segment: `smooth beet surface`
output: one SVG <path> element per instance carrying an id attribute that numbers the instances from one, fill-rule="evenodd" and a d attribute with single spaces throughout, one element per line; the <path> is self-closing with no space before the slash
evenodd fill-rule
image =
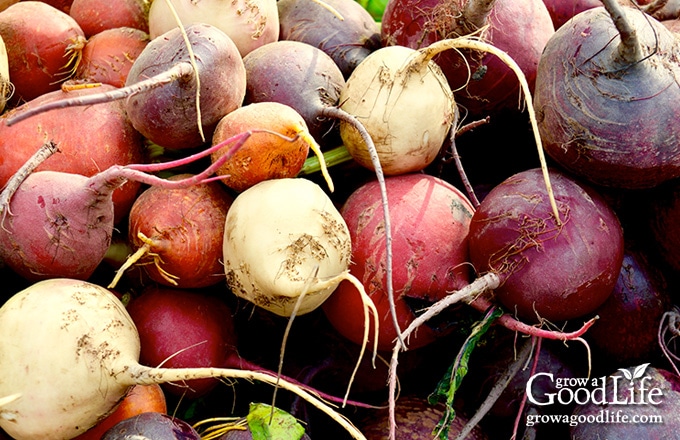
<path id="1" fill-rule="evenodd" d="M 140 334 L 141 347 L 140 360 L 143 364 L 150 366 L 159 366 L 162 362 L 164 367 L 174 368 L 191 367 L 224 366 L 225 360 L 235 351 L 236 339 L 231 308 L 222 300 L 205 292 L 183 289 L 176 289 L 164 287 L 149 287 L 129 302 L 127 309 Z M 201 379 L 175 384 L 166 384 L 162 386 L 166 391 L 179 396 L 186 394 L 186 398 L 196 398 L 207 393 L 219 383 L 216 379 Z"/>
<path id="2" fill-rule="evenodd" d="M 562 224 L 557 223 L 550 205 L 541 169 L 531 169 L 513 175 L 494 188 L 482 201 L 471 221 L 469 240 L 471 263 L 480 274 L 493 271 L 501 277 L 501 286 L 494 291 L 499 301 L 512 312 L 527 320 L 546 319 L 552 321 L 562 321 L 583 316 L 601 305 L 609 296 L 619 275 L 623 257 L 623 231 L 617 216 L 602 197 L 564 174 L 554 170 L 550 172 L 550 179 Z"/>
<path id="3" fill-rule="evenodd" d="M 392 225 L 393 277 L 395 304 L 399 324 L 403 330 L 419 314 L 421 309 L 445 296 L 447 292 L 459 289 L 466 285 L 470 278 L 467 237 L 469 224 L 474 210 L 465 196 L 448 183 L 429 175 L 415 173 L 388 177 L 386 183 Z M 352 263 L 349 271 L 360 280 L 375 304 L 382 321 L 380 322 L 379 349 L 390 350 L 397 335 L 390 314 L 387 293 L 384 219 L 378 183 L 374 180 L 357 189 L 346 201 L 341 212 L 349 228 L 352 241 Z M 330 322 L 343 336 L 356 343 L 361 343 L 364 327 L 361 312 L 362 308 L 359 295 L 350 283 L 342 282 L 322 307 Z M 427 325 L 420 328 L 409 340 L 409 347 L 414 349 L 428 344 L 451 329 L 446 325 L 439 328 Z"/>
<path id="4" fill-rule="evenodd" d="M 622 60 L 620 35 L 606 9 L 598 7 L 581 12 L 555 33 L 546 46 L 538 68 L 534 100 L 541 136 L 547 153 L 563 167 L 595 184 L 621 188 L 648 188 L 680 176 L 680 126 L 674 122 L 680 118 L 680 89 L 677 85 L 680 75 L 678 38 L 658 21 L 633 8 L 622 7 L 627 21 L 638 38 L 640 53 Z"/>

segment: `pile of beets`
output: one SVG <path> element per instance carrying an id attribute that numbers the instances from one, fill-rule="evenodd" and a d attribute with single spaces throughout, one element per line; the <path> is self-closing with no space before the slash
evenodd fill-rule
<path id="1" fill-rule="evenodd" d="M 678 438 L 680 395 L 680 298 L 675 294 L 680 280 L 680 42 L 680 2 L 673 0 L 237 0 L 233 2 L 174 0 L 0 0 L 0 248 L 1 304 L 40 281 L 63 278 L 86 281 L 108 289 L 119 298 L 140 334 L 140 364 L 173 368 L 210 367 L 267 371 L 319 394 L 362 433 L 355 436 L 294 393 L 256 382 L 203 379 L 132 387 L 118 403 L 78 431 L 77 439 L 118 439 L 135 434 L 156 440 L 281 438 L 342 439 L 526 438 L 579 439 Z M 306 233 L 285 246 L 298 258 L 272 264 L 264 252 L 234 262 L 236 213 L 229 211 L 249 189 L 276 179 L 306 179 L 321 188 L 344 221 Z M 313 295 L 311 278 L 324 285 L 324 296 L 307 308 L 288 298 L 264 296 L 251 271 L 268 269 L 274 287 L 284 271 L 311 255 L 321 261 L 330 258 L 316 235 L 328 236 L 341 258 L 338 278 L 324 275 L 324 262 L 302 276 L 300 295 Z M 281 224 L 312 196 L 304 193 L 280 201 L 287 215 L 269 213 L 261 196 L 240 224 Z M 12 395 L 0 397 L 0 438 L 12 438 Z M 285 414 L 286 428 L 262 428 L 272 419 L 255 417 L 268 404 Z M 387 49 L 406 58 L 385 61 L 376 57 Z M 249 240 L 275 240 L 269 231 L 248 235 Z M 431 81 L 437 94 L 416 88 Z M 444 42 L 447 50 L 427 51 Z"/>

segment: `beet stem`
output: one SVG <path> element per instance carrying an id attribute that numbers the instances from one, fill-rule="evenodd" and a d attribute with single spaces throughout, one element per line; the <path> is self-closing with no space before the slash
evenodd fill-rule
<path id="1" fill-rule="evenodd" d="M 10 126 L 29 118 L 45 112 L 51 110 L 77 106 L 91 105 L 110 102 L 126 98 L 173 82 L 183 77 L 193 76 L 194 72 L 193 68 L 189 62 L 181 62 L 166 71 L 131 85 L 111 91 L 51 101 L 11 115 L 5 121 L 6 125 Z"/>
<path id="2" fill-rule="evenodd" d="M 524 412 L 524 409 L 526 405 L 527 393 L 523 393 L 519 408 L 515 419 L 513 429 L 513 433 L 511 439 L 516 439 L 519 428 L 519 424 Z M 538 362 L 540 358 L 542 339 L 534 337 L 532 342 L 535 342 L 536 347 L 532 364 L 532 367 L 530 371 L 530 377 L 533 377 L 536 373 Z"/>
<path id="3" fill-rule="evenodd" d="M 462 13 L 465 32 L 472 33 L 476 32 L 480 29 L 485 26 L 488 17 L 496 2 L 496 0 L 468 0 L 465 5 Z"/>
<path id="4" fill-rule="evenodd" d="M 58 151 L 57 145 L 52 141 L 48 141 L 39 148 L 12 176 L 8 181 L 0 194 L 0 227 L 4 227 L 4 221 L 7 214 L 12 214 L 9 208 L 11 198 L 29 174 L 30 174 L 42 163 L 53 154 Z"/>
<path id="5" fill-rule="evenodd" d="M 613 62 L 626 66 L 636 63 L 642 59 L 642 52 L 636 30 L 632 27 L 626 17 L 622 6 L 615 0 L 602 0 L 602 3 L 612 19 L 620 35 L 621 41 L 618 47 L 617 56 Z"/>
<path id="6" fill-rule="evenodd" d="M 524 73 L 514 60 L 504 51 L 492 45 L 479 40 L 478 38 L 473 38 L 459 37 L 461 38 L 445 39 L 439 40 L 424 48 L 418 50 L 418 54 L 411 59 L 412 60 L 406 68 L 413 68 L 412 66 L 419 66 L 427 63 L 436 55 L 446 50 L 453 49 L 469 49 L 476 50 L 494 55 L 502 61 L 514 72 L 520 83 L 531 124 L 547 192 L 553 213 L 558 226 L 562 224 L 549 177 L 549 173 L 538 125 L 537 118 L 535 113 L 531 91 Z"/>
<path id="7" fill-rule="evenodd" d="M 250 381 L 257 381 L 274 386 L 278 386 L 297 395 L 327 415 L 346 430 L 356 440 L 366 440 L 365 436 L 344 416 L 336 411 L 312 393 L 297 385 L 267 372 L 234 369 L 206 367 L 190 368 L 157 368 L 136 364 L 127 369 L 123 377 L 123 371 L 120 378 L 121 382 L 128 381 L 130 385 L 141 384 L 150 384 L 174 382 L 205 378 L 242 379 Z"/>
<path id="8" fill-rule="evenodd" d="M 404 342 L 401 336 L 401 331 L 397 317 L 396 308 L 394 299 L 393 280 L 393 274 L 392 269 L 393 265 L 392 246 L 392 233 L 384 174 L 380 162 L 374 143 L 368 132 L 358 119 L 349 113 L 337 107 L 327 106 L 320 112 L 320 116 L 324 116 L 338 119 L 354 127 L 360 135 L 366 146 L 374 169 L 381 193 L 384 220 L 385 234 L 386 258 L 386 274 L 387 294 L 391 317 L 401 345 L 405 346 Z"/>
<path id="9" fill-rule="evenodd" d="M 497 288 L 501 282 L 500 278 L 496 273 L 490 272 L 485 275 L 476 279 L 465 287 L 449 294 L 426 309 L 426 311 L 413 320 L 410 324 L 403 332 L 401 336 L 401 340 L 396 341 L 392 352 L 392 356 L 389 367 L 389 372 L 388 376 L 389 382 L 389 400 L 388 404 L 389 410 L 389 440 L 396 440 L 396 383 L 398 359 L 399 351 L 408 349 L 401 341 L 407 338 L 422 325 L 448 307 L 461 301 L 467 301 L 471 297 L 475 298 L 480 296 L 484 293 Z"/>

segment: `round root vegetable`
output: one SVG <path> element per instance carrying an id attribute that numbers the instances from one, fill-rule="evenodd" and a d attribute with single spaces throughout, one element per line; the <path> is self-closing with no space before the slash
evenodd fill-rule
<path id="1" fill-rule="evenodd" d="M 140 362 L 145 365 L 162 366 L 167 368 L 206 367 L 212 366 L 242 368 L 234 359 L 239 357 L 236 350 L 237 338 L 233 320 L 233 311 L 222 298 L 205 292 L 199 289 L 189 289 L 149 286 L 133 297 L 125 306 L 140 336 Z M 189 399 L 195 399 L 205 395 L 211 391 L 219 384 L 218 380 L 210 378 L 178 383 L 162 384 L 163 389 L 170 394 Z M 231 361 L 231 365 L 227 365 L 227 360 Z"/>
<path id="2" fill-rule="evenodd" d="M 139 336 L 131 318 L 118 298 L 106 289 L 88 282 L 61 278 L 38 282 L 11 297 L 0 309 L 0 333 L 6 336 L 0 340 L 0 369 L 3 373 L 0 389 L 0 396 L 20 395 L 16 399 L 0 407 L 0 426 L 16 440 L 71 438 L 83 432 L 111 412 L 132 385 L 172 382 L 211 377 L 255 380 L 278 386 L 295 393 L 332 417 L 356 439 L 364 439 L 363 435 L 350 423 L 325 404 L 309 393 L 276 376 L 264 373 L 234 369 L 204 368 L 169 369 L 144 366 L 139 363 Z"/>
<path id="3" fill-rule="evenodd" d="M 386 45 L 398 45 L 419 49 L 440 40 L 465 36 L 474 36 L 504 52 L 515 61 L 525 77 L 529 87 L 529 93 L 533 92 L 536 70 L 544 46 L 554 31 L 552 20 L 542 0 L 392 0 L 386 5 L 381 28 L 383 40 Z M 506 111 L 518 112 L 521 107 L 521 93 L 526 94 L 510 69 L 496 57 L 474 51 L 443 52 L 435 58 L 455 93 L 457 102 L 473 120 Z"/>
<path id="4" fill-rule="evenodd" d="M 326 193 L 316 184 L 304 178 L 286 178 L 264 181 L 251 187 L 237 196 L 227 215 L 223 245 L 224 263 L 227 283 L 233 293 L 277 315 L 291 317 L 311 312 L 319 307 L 335 290 L 342 280 L 348 280 L 359 291 L 363 306 L 363 326 L 364 332 L 358 366 L 369 338 L 369 313 L 374 316 L 374 335 L 380 331 L 376 308 L 359 281 L 348 271 L 352 253 L 350 234 L 346 223 Z"/>
<path id="5" fill-rule="evenodd" d="M 531 103 L 530 87 L 519 66 L 502 51 L 488 44 L 469 38 L 460 38 L 439 40 L 424 48 L 417 50 L 401 46 L 388 46 L 373 52 L 354 70 L 340 96 L 340 109 L 354 116 L 365 129 L 373 140 L 384 173 L 392 175 L 423 170 L 436 158 L 450 130 L 458 122 L 458 110 L 451 90 L 439 67 L 432 59 L 438 54 L 450 49 L 470 49 L 495 55 L 516 74 L 527 101 Z M 356 129 L 356 125 L 341 121 L 340 134 L 349 152 L 356 161 L 365 166 L 371 167 L 367 159 L 370 153 L 364 138 Z M 542 156 L 542 148 L 537 135 L 538 153 Z M 535 120 L 535 116 L 530 112 L 530 119 Z"/>
<path id="6" fill-rule="evenodd" d="M 208 0 L 194 1 L 186 0 L 176 1 L 163 0 L 152 2 L 149 12 L 149 34 L 154 38 L 178 26 L 176 15 L 185 26 L 194 23 L 205 23 L 215 26 L 224 32 L 234 41 L 242 57 L 254 49 L 278 40 L 280 31 L 278 12 L 275 0 Z"/>
<path id="7" fill-rule="evenodd" d="M 148 19 L 149 11 L 151 0 L 121 0 L 113 2 L 106 0 L 72 0 L 69 14 L 79 25 L 88 39 L 96 34 L 106 30 L 125 27 L 137 29 L 147 33 L 149 32 Z"/>
<path id="8" fill-rule="evenodd" d="M 120 27 L 102 31 L 89 38 L 82 52 L 82 58 L 73 78 L 90 82 L 99 82 L 119 87 L 124 87 L 130 70 L 134 62 L 150 41 L 147 33 L 141 30 L 128 27 Z"/>
<path id="9" fill-rule="evenodd" d="M 348 79 L 340 97 L 340 108 L 356 117 L 366 129 L 375 144 L 383 171 L 387 175 L 402 174 L 421 170 L 428 166 L 437 156 L 451 127 L 457 123 L 458 115 L 452 92 L 439 67 L 427 57 L 412 49 L 401 46 L 389 46 L 373 52 L 358 65 Z M 341 122 L 340 133 L 346 147 L 354 159 L 363 166 L 372 169 L 373 165 L 363 139 L 354 126 Z"/>
<path id="10" fill-rule="evenodd" d="M 669 309 L 672 302 L 664 272 L 654 262 L 650 255 L 644 250 L 627 242 L 620 274 L 612 292 L 606 301 L 593 312 L 600 318 L 585 336 L 593 348 L 594 357 L 607 365 L 629 365 L 641 363 L 659 353 L 658 328 L 664 314 Z"/>
<path id="11" fill-rule="evenodd" d="M 494 290 L 496 297 L 508 310 L 527 320 L 563 321 L 585 316 L 605 302 L 615 286 L 623 261 L 623 231 L 616 215 L 604 199 L 592 190 L 557 171 L 550 171 L 550 178 L 561 219 L 558 223 L 548 203 L 539 169 L 531 169 L 512 176 L 493 189 L 483 200 L 473 216 L 469 234 L 470 260 L 479 274 L 491 274 L 500 279 Z"/>
<path id="12" fill-rule="evenodd" d="M 338 104 L 341 91 L 345 86 L 345 81 L 340 69 L 330 56 L 317 47 L 298 41 L 281 40 L 263 46 L 250 52 L 243 60 L 246 71 L 246 92 L 243 103 L 269 102 L 273 101 L 290 106 L 303 117 L 312 136 L 320 142 L 331 132 L 335 118 L 322 116 L 324 109 L 333 107 Z"/>
<path id="13" fill-rule="evenodd" d="M 354 0 L 326 0 L 322 2 L 311 0 L 279 0 L 277 4 L 278 8 L 281 33 L 279 39 L 284 40 L 290 40 L 303 42 L 319 48 L 329 55 L 339 67 L 346 79 L 354 69 L 367 55 L 381 47 L 380 27 L 367 10 Z"/>
<path id="14" fill-rule="evenodd" d="M 181 180 L 171 181 L 148 174 L 188 163 L 211 154 L 209 149 L 193 156 L 162 164 L 135 164 L 123 166 L 115 165 L 91 177 L 55 171 L 36 171 L 28 175 L 12 197 L 0 230 L 0 256 L 9 267 L 28 280 L 37 280 L 56 277 L 87 279 L 103 259 L 110 244 L 114 225 L 112 192 L 129 180 L 152 185 L 181 188 L 203 182 L 211 176 L 220 162 L 209 167 L 201 173 Z M 235 148 L 250 134 L 244 133 L 229 141 L 236 141 Z"/>
<path id="15" fill-rule="evenodd" d="M 125 165 L 144 162 L 142 136 L 136 131 L 127 117 L 122 102 L 105 103 L 81 108 L 66 108 L 35 116 L 32 120 L 8 126 L 7 121 L 13 116 L 20 115 L 32 109 L 51 102 L 81 97 L 95 93 L 115 91 L 114 85 L 103 85 L 96 88 L 86 88 L 67 91 L 56 91 L 45 94 L 5 113 L 0 120 L 0 187 L 5 185 L 12 176 L 46 140 L 52 141 L 58 148 L 59 153 L 53 155 L 38 167 L 38 172 L 47 170 L 79 174 L 90 177 L 114 165 Z M 136 182 L 128 182 L 113 192 L 115 223 L 119 222 L 128 212 L 137 195 L 140 185 Z"/>
<path id="16" fill-rule="evenodd" d="M 223 269 L 221 261 L 225 217 L 234 197 L 225 191 L 219 182 L 212 181 L 184 188 L 167 188 L 159 186 L 152 186 L 140 194 L 130 210 L 128 225 L 128 241 L 137 250 L 118 271 L 116 277 L 108 288 L 113 288 L 125 270 L 133 264 L 140 264 L 151 279 L 160 284 L 185 288 L 195 288 L 213 285 L 222 280 Z M 178 174 L 167 179 L 173 181 L 189 178 L 190 174 Z"/>
<path id="17" fill-rule="evenodd" d="M 680 138 L 679 125 L 672 122 L 680 118 L 680 90 L 677 86 L 680 75 L 680 67 L 676 60 L 678 53 L 678 38 L 659 22 L 635 8 L 619 6 L 616 1 L 606 0 L 605 7 L 593 8 L 580 13 L 555 33 L 546 46 L 539 65 L 535 94 L 535 109 L 540 121 L 539 126 L 546 151 L 557 163 L 581 177 L 599 185 L 623 188 L 648 188 L 680 176 L 680 149 L 675 139 Z"/>
<path id="18" fill-rule="evenodd" d="M 221 182 L 236 191 L 241 192 L 261 181 L 278 178 L 291 178 L 299 175 L 311 148 L 322 163 L 322 169 L 332 190 L 332 183 L 325 169 L 325 164 L 320 147 L 310 133 L 302 116 L 290 106 L 273 101 L 263 101 L 242 106 L 223 117 L 218 124 L 212 138 L 213 146 L 239 133 L 259 128 L 269 130 L 265 132 L 253 133 L 245 143 L 215 173 L 221 177 Z M 213 153 L 211 157 L 214 162 L 229 148 L 226 147 Z"/>
<path id="19" fill-rule="evenodd" d="M 470 282 L 470 273 L 467 237 L 470 221 L 474 212 L 472 205 L 460 191 L 446 182 L 427 174 L 409 174 L 385 178 L 393 227 L 394 277 L 395 304 L 400 328 L 406 328 L 426 304 L 434 303 L 452 291 L 460 289 Z M 385 238 L 380 191 L 376 181 L 372 181 L 362 186 L 350 195 L 342 207 L 341 213 L 349 228 L 353 248 L 350 272 L 361 281 L 375 305 L 381 320 L 378 348 L 383 351 L 391 349 L 397 336 L 395 328 L 391 325 L 386 285 Z M 354 343 L 360 343 L 364 331 L 362 321 L 355 319 L 358 311 L 362 309 L 360 298 L 349 283 L 341 283 L 333 294 L 323 305 L 323 311 L 335 329 Z M 424 346 L 453 329 L 444 324 L 443 328 L 423 326 L 408 341 L 409 348 L 413 349 Z"/>
<path id="20" fill-rule="evenodd" d="M 264 181 L 253 186 L 238 195 L 227 214 L 223 244 L 224 268 L 228 284 L 234 294 L 247 300 L 280 316 L 290 316 L 298 305 L 297 316 L 308 313 L 320 306 L 331 294 L 342 279 L 348 278 L 348 269 L 352 253 L 350 235 L 344 220 L 324 191 L 316 184 L 304 178 L 285 178 Z M 299 297 L 304 294 L 301 303 L 297 304 Z"/>
<path id="21" fill-rule="evenodd" d="M 268 370 L 247 360 L 238 353 L 239 340 L 234 321 L 234 313 L 226 301 L 208 292 L 198 289 L 182 289 L 159 286 L 149 286 L 129 301 L 126 308 L 138 331 L 141 346 L 140 361 L 146 365 L 162 365 L 169 368 L 200 367 L 211 366 L 252 370 L 264 372 Z M 185 398 L 195 399 L 211 391 L 219 382 L 211 378 L 162 385 L 168 393 Z M 280 376 L 285 379 L 315 393 L 328 402 L 343 403 L 342 399 L 311 388 L 289 377 Z M 358 402 L 350 402 L 357 406 L 369 406 Z"/>
<path id="22" fill-rule="evenodd" d="M 42 1 L 21 1 L 0 12 L 0 35 L 5 43 L 9 60 L 9 73 L 14 90 L 11 100 L 12 105 L 33 99 L 45 93 L 59 89 L 60 83 L 71 76 L 86 40 L 82 30 L 74 19 L 64 12 Z"/>
<path id="23" fill-rule="evenodd" d="M 245 92 L 246 79 L 243 62 L 233 41 L 223 32 L 214 26 L 198 23 L 189 26 L 185 29 L 175 28 L 149 42 L 135 61 L 128 74 L 126 87 L 109 92 L 76 99 L 68 99 L 38 107 L 7 120 L 7 124 L 13 124 L 42 112 L 62 107 L 79 106 L 125 98 L 125 108 L 132 125 L 149 140 L 164 147 L 175 149 L 199 147 L 204 143 L 206 135 L 212 135 L 215 126 L 223 116 L 241 105 Z M 190 46 L 184 39 L 185 33 Z"/>

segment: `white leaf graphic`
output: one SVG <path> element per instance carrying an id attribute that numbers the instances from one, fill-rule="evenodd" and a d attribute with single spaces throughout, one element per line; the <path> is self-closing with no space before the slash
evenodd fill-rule
<path id="1" fill-rule="evenodd" d="M 635 368 L 631 378 L 630 379 L 631 381 L 637 378 L 639 378 L 643 376 L 647 367 L 651 364 L 649 363 L 644 363 L 646 364 L 642 364 Z"/>
<path id="2" fill-rule="evenodd" d="M 630 381 L 632 381 L 633 377 L 631 373 L 627 370 L 629 369 L 625 369 L 619 368 L 621 369 L 617 369 L 622 372 L 625 377 Z"/>

